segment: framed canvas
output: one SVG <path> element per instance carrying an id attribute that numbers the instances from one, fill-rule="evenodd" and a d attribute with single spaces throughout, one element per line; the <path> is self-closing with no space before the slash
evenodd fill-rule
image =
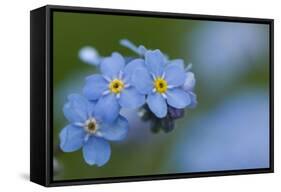
<path id="1" fill-rule="evenodd" d="M 48 5 L 31 11 L 31 27 L 30 31 L 31 49 L 31 100 L 30 181 L 46 186 L 53 186 L 181 178 L 261 173 L 273 173 L 273 19 L 267 19 L 186 14 L 73 7 Z"/>

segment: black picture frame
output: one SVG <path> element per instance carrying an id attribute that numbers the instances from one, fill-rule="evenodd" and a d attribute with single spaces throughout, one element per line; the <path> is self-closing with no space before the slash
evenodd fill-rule
<path id="1" fill-rule="evenodd" d="M 89 184 L 123 182 L 170 179 L 188 178 L 216 176 L 239 175 L 245 174 L 274 173 L 274 75 L 274 20 L 270 19 L 235 17 L 224 16 L 202 15 L 175 13 L 155 12 L 128 10 L 107 9 L 95 8 L 46 5 L 46 6 L 30 11 L 30 60 L 31 66 L 30 70 L 31 78 L 30 83 L 31 87 L 30 94 L 30 160 L 30 179 L 31 181 L 44 186 L 53 186 L 74 185 Z M 202 172 L 192 173 L 183 173 L 159 175 L 116 177 L 101 179 L 87 179 L 56 181 L 53 180 L 53 133 L 52 127 L 53 117 L 53 69 L 52 52 L 53 48 L 52 23 L 54 11 L 106 14 L 164 18 L 169 18 L 198 20 L 217 21 L 236 22 L 249 23 L 268 24 L 270 28 L 270 87 L 270 104 L 269 108 L 270 114 L 270 154 L 270 168 L 241 170 Z"/>

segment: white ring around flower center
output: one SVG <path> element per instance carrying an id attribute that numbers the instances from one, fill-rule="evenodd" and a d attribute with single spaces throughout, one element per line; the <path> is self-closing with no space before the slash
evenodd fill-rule
<path id="1" fill-rule="evenodd" d="M 84 128 L 87 133 L 92 134 L 98 133 L 97 132 L 99 129 L 100 128 L 98 123 L 95 118 L 89 118 L 85 123 Z"/>
<path id="2" fill-rule="evenodd" d="M 122 89 L 129 88 L 130 86 L 130 84 L 126 82 L 126 80 L 122 77 L 124 76 L 122 71 L 120 71 L 117 77 L 109 78 L 111 77 L 104 76 L 104 78 L 108 83 L 108 89 L 107 89 L 101 94 L 104 95 L 109 95 L 107 94 L 113 93 L 115 94 L 117 98 L 119 98 L 121 93 L 124 90 Z"/>

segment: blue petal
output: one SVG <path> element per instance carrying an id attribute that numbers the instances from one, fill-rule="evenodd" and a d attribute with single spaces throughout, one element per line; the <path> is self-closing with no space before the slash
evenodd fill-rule
<path id="1" fill-rule="evenodd" d="M 119 116 L 116 121 L 115 121 L 112 123 L 106 123 L 102 124 L 102 126 L 100 130 L 101 136 L 108 140 L 115 141 L 121 140 L 125 138 L 127 136 L 129 124 L 127 119 L 119 115 Z"/>
<path id="2" fill-rule="evenodd" d="M 121 107 L 134 109 L 135 108 L 137 108 L 141 106 L 145 103 L 145 95 L 140 93 L 134 87 L 130 87 L 125 89 L 121 92 L 121 94 L 119 100 L 119 105 L 120 103 Z"/>
<path id="3" fill-rule="evenodd" d="M 142 59 L 135 59 L 133 60 L 126 65 L 126 68 L 125 66 L 123 73 L 124 71 L 124 79 L 125 81 L 130 83 L 131 81 L 131 77 L 134 72 L 137 68 L 143 67 L 143 68 L 145 67 L 144 62 L 144 60 Z"/>
<path id="4" fill-rule="evenodd" d="M 161 95 L 157 93 L 155 93 L 148 95 L 147 102 L 147 103 L 150 109 L 158 118 L 162 118 L 166 116 L 167 114 L 167 105 L 165 100 L 162 95 Z"/>
<path id="5" fill-rule="evenodd" d="M 192 92 L 188 92 L 189 95 L 191 99 L 191 103 L 188 105 L 188 108 L 195 108 L 197 104 L 197 98 L 196 94 Z"/>
<path id="6" fill-rule="evenodd" d="M 164 69 L 165 59 L 164 55 L 162 54 L 160 50 L 156 50 L 152 51 L 147 51 L 145 54 L 145 64 L 149 71 L 150 72 L 156 76 L 161 76 L 163 72 Z"/>
<path id="7" fill-rule="evenodd" d="M 173 59 L 175 60 L 170 60 L 168 65 L 172 65 L 180 67 L 183 71 L 184 69 L 184 61 L 181 59 Z"/>
<path id="8" fill-rule="evenodd" d="M 97 103 L 94 110 L 94 116 L 101 120 L 102 121 L 108 122 L 112 122 L 118 117 L 120 109 L 120 106 L 115 95 L 116 94 L 109 94 L 100 98 Z"/>
<path id="9" fill-rule="evenodd" d="M 169 86 L 171 86 L 175 87 L 183 85 L 185 81 L 186 75 L 185 76 L 185 71 L 179 67 L 175 65 L 168 65 L 165 69 L 165 79 L 167 82 Z"/>
<path id="10" fill-rule="evenodd" d="M 83 96 L 76 94 L 72 94 L 68 96 L 68 100 L 70 100 L 64 105 L 63 110 L 65 117 L 71 122 L 85 122 L 87 119 L 90 112 L 90 106 L 88 101 Z"/>
<path id="11" fill-rule="evenodd" d="M 191 103 L 191 99 L 189 95 L 183 90 L 179 88 L 174 88 L 176 89 L 168 89 L 167 93 L 166 91 L 167 99 L 167 103 L 171 106 L 175 108 L 180 109 L 184 108 L 190 104 Z"/>
<path id="12" fill-rule="evenodd" d="M 83 93 L 87 99 L 92 100 L 96 100 L 102 96 L 102 93 L 108 89 L 108 82 L 100 75 L 92 75 L 86 78 L 86 83 L 83 89 Z"/>
<path id="13" fill-rule="evenodd" d="M 88 112 L 89 110 L 88 114 L 89 116 L 93 117 L 95 108 L 97 101 L 88 101 Z"/>
<path id="14" fill-rule="evenodd" d="M 186 91 L 192 91 L 194 87 L 196 82 L 194 74 L 191 72 L 187 72 L 186 75 L 185 81 L 183 85 L 183 89 Z"/>
<path id="15" fill-rule="evenodd" d="M 147 70 L 146 68 L 139 68 L 135 70 L 132 76 L 132 83 L 140 93 L 145 94 L 150 93 L 152 91 L 153 87 L 153 80 L 151 76 Z"/>
<path id="16" fill-rule="evenodd" d="M 60 141 L 60 147 L 62 151 L 67 152 L 72 152 L 78 150 L 83 144 L 85 136 L 85 132 L 83 128 L 72 125 L 68 125 L 64 128 L 63 128 L 59 135 Z"/>
<path id="17" fill-rule="evenodd" d="M 85 144 L 84 143 L 83 150 L 83 155 L 84 159 L 89 165 L 93 165 L 95 164 L 98 166 L 102 166 L 107 163 L 110 158 L 111 152 L 110 146 L 108 142 L 102 138 L 94 137 L 96 136 L 91 136 Z"/>
<path id="18" fill-rule="evenodd" d="M 108 58 L 103 59 L 100 66 L 101 66 L 101 70 L 102 74 L 112 78 L 117 78 L 120 71 L 123 70 L 123 69 L 125 65 L 125 61 L 122 55 L 116 52 L 111 55 L 111 57 L 106 57 Z"/>
<path id="19" fill-rule="evenodd" d="M 79 58 L 84 62 L 88 64 L 94 65 L 95 66 L 99 65 L 101 59 L 96 49 L 92 47 L 88 46 L 86 46 L 81 49 L 80 48 L 79 54 Z"/>

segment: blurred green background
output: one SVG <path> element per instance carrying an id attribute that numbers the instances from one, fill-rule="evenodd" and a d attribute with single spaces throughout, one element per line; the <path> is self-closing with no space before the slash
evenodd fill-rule
<path id="1" fill-rule="evenodd" d="M 262 168 L 269 166 L 268 154 L 269 142 L 268 138 L 269 110 L 269 26 L 265 24 L 254 24 L 190 20 L 155 18 L 132 16 L 120 16 L 64 12 L 54 12 L 53 23 L 53 41 L 54 122 L 54 180 L 61 180 L 146 175 L 206 171 L 241 169 Z M 130 129 L 128 138 L 123 141 L 111 143 L 112 152 L 110 161 L 103 167 L 88 166 L 84 161 L 81 150 L 71 153 L 64 153 L 58 148 L 59 140 L 58 136 L 61 129 L 68 124 L 63 115 L 62 109 L 69 93 L 82 93 L 85 77 L 99 71 L 96 67 L 86 64 L 79 60 L 78 53 L 83 46 L 94 46 L 102 56 L 109 56 L 113 51 L 117 51 L 126 56 L 136 56 L 129 50 L 119 45 L 119 40 L 124 38 L 129 39 L 138 45 L 141 44 L 150 49 L 159 49 L 172 59 L 181 58 L 185 60 L 186 65 L 191 62 L 196 79 L 195 93 L 198 97 L 198 106 L 194 109 L 186 110 L 185 117 L 177 121 L 175 129 L 170 133 L 161 132 L 154 135 L 149 128 L 149 124 L 140 120 L 136 111 L 121 111 L 130 121 Z M 225 118 L 224 114 L 228 114 L 229 118 Z M 256 110 L 250 112 L 251 108 Z"/>

